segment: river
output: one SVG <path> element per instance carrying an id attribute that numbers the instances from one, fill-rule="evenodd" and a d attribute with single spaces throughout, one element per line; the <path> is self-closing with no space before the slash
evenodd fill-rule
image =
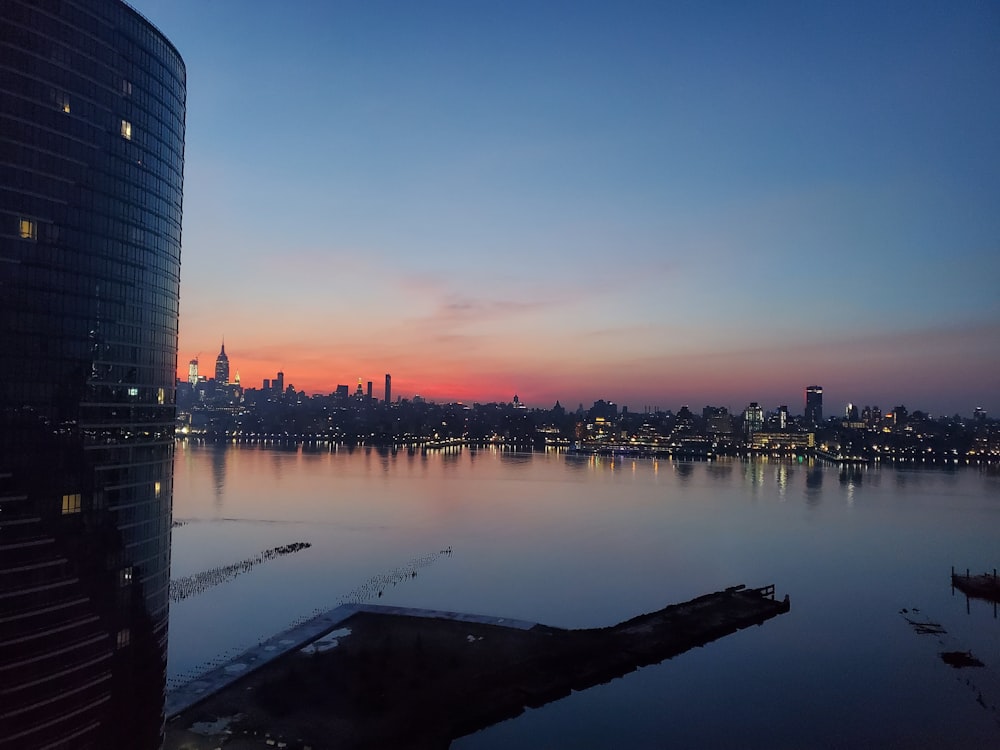
<path id="1" fill-rule="evenodd" d="M 179 444 L 175 462 L 172 579 L 201 574 L 204 588 L 171 605 L 168 673 L 171 686 L 312 614 L 349 600 L 497 615 L 565 627 L 601 626 L 735 584 L 776 585 L 778 596 L 791 596 L 791 613 L 454 742 L 456 749 L 585 747 L 1000 747 L 1000 624 L 992 605 L 951 592 L 949 568 L 982 572 L 1000 566 L 1000 472 L 982 468 L 865 467 L 848 470 L 812 462 L 725 459 L 706 462 L 568 456 L 557 452 L 527 454 L 492 448 L 430 452 L 318 446 Z M 970 650 L 986 667 L 955 670 L 938 658 L 942 650 Z M 906 619 L 939 622 L 947 635 L 919 635 Z M 261 552 L 297 542 L 311 546 L 263 559 Z"/>

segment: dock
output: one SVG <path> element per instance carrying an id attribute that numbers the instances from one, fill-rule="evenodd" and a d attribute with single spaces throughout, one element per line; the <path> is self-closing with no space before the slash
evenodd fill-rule
<path id="1" fill-rule="evenodd" d="M 955 573 L 954 567 L 952 567 L 951 574 L 952 589 L 957 589 L 969 598 L 981 599 L 996 604 L 1000 601 L 1000 579 L 998 579 L 997 570 L 993 570 L 992 574 L 987 573 L 971 576 L 968 567 L 964 575 Z"/>

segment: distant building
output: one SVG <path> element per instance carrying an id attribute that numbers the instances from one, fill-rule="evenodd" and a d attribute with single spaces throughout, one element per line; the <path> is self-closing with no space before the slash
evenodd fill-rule
<path id="1" fill-rule="evenodd" d="M 749 437 L 763 429 L 764 423 L 764 415 L 762 407 L 756 402 L 753 402 L 744 410 L 743 421 L 744 434 Z"/>
<path id="2" fill-rule="evenodd" d="M 709 435 L 730 435 L 733 431 L 733 421 L 726 407 L 719 407 L 705 406 L 702 413 L 706 423 L 706 429 Z"/>
<path id="3" fill-rule="evenodd" d="M 823 420 L 823 387 L 816 385 L 811 385 L 806 388 L 805 393 L 805 409 L 804 416 L 806 424 L 815 426 L 821 424 Z"/>
<path id="4" fill-rule="evenodd" d="M 385 377 L 384 396 L 386 405 L 391 403 L 391 375 L 387 373 Z"/>
<path id="5" fill-rule="evenodd" d="M 778 409 L 778 423 L 779 429 L 783 430 L 787 428 L 788 424 L 788 405 L 781 405 Z"/>
<path id="6" fill-rule="evenodd" d="M 276 376 L 272 383 L 273 389 L 279 394 L 284 394 L 284 373 L 281 371 L 279 371 Z"/>
<path id="7" fill-rule="evenodd" d="M 271 389 L 271 380 L 267 378 L 263 379 L 262 390 L 265 392 L 269 392 Z"/>
<path id="8" fill-rule="evenodd" d="M 367 398 L 368 402 L 371 402 L 373 398 L 373 381 L 367 381 Z"/>
<path id="9" fill-rule="evenodd" d="M 815 445 L 815 437 L 813 432 L 802 433 L 788 432 L 757 432 L 752 435 L 751 444 L 752 449 L 763 451 L 804 451 L 813 449 Z"/>
<path id="10" fill-rule="evenodd" d="M 197 358 L 189 360 L 188 381 L 192 386 L 197 384 L 199 380 L 199 372 L 198 367 L 199 363 Z"/>
<path id="11" fill-rule="evenodd" d="M 226 355 L 223 341 L 220 352 L 216 359 L 215 370 L 215 376 L 216 384 L 220 386 L 229 385 L 229 378 L 230 368 L 228 356 Z"/>

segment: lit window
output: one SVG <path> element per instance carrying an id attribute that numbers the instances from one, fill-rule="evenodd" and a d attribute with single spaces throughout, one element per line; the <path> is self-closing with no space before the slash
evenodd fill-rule
<path id="1" fill-rule="evenodd" d="M 22 239 L 37 240 L 37 224 L 34 220 L 21 217 L 19 223 L 19 234 Z"/>
<path id="2" fill-rule="evenodd" d="M 161 405 L 165 404 L 165 388 L 159 388 L 157 396 L 157 404 Z"/>
<path id="3" fill-rule="evenodd" d="M 120 131 L 122 137 L 130 141 L 132 137 L 132 126 L 130 122 L 123 119 L 121 122 L 121 127 Z"/>
<path id="4" fill-rule="evenodd" d="M 132 93 L 132 83 L 124 78 L 122 81 L 122 94 L 129 97 Z"/>
<path id="5" fill-rule="evenodd" d="M 62 514 L 66 515 L 80 513 L 82 505 L 82 497 L 80 493 L 71 494 L 63 495 L 62 500 Z"/>
<path id="6" fill-rule="evenodd" d="M 130 632 L 128 628 L 124 628 L 119 630 L 117 634 L 117 648 L 120 649 L 125 647 L 129 645 L 130 641 Z"/>
<path id="7" fill-rule="evenodd" d="M 133 577 L 133 568 L 130 566 L 120 570 L 120 585 L 124 587 L 130 585 L 132 581 Z"/>
<path id="8" fill-rule="evenodd" d="M 138 396 L 139 391 L 138 387 L 129 387 L 128 390 L 128 395 L 132 397 L 134 397 Z"/>
<path id="9" fill-rule="evenodd" d="M 154 483 L 154 497 L 159 498 L 161 494 L 161 484 L 159 480 Z"/>

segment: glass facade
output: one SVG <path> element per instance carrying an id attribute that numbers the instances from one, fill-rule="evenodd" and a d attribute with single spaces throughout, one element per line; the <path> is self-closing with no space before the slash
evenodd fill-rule
<path id="1" fill-rule="evenodd" d="M 155 748 L 161 746 L 167 636 L 172 474 L 185 114 L 185 67 L 177 51 L 149 22 L 119 0 L 3 0 L 0 16 L 0 512 L 0 748 Z"/>

